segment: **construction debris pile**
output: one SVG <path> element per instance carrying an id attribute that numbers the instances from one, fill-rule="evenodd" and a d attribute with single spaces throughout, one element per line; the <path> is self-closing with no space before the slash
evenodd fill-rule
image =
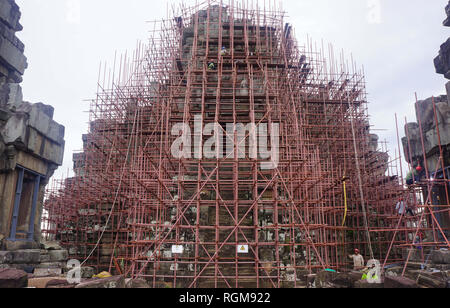
<path id="1" fill-rule="evenodd" d="M 450 228 L 437 222 L 433 202 L 424 203 L 413 190 L 405 187 L 398 159 L 390 160 L 377 136 L 370 134 L 363 72 L 332 49 L 322 50 L 309 41 L 302 47 L 296 42 L 293 28 L 284 21 L 284 14 L 275 7 L 250 6 L 246 1 L 225 5 L 220 1 L 209 2 L 192 8 L 182 8 L 166 20 L 157 22 L 148 44 L 140 45 L 130 58 L 126 55 L 116 59 L 112 70 L 102 69 L 99 78 L 97 97 L 91 103 L 89 133 L 83 136 L 84 151 L 74 155 L 74 177 L 52 183 L 45 206 L 44 233 L 47 239 L 60 241 L 70 257 L 94 268 L 96 272 L 106 271 L 133 279 L 141 279 L 153 287 L 307 287 L 321 272 L 349 275 L 350 260 L 348 255 L 358 247 L 366 260 L 377 259 L 383 267 L 404 262 L 404 252 L 420 245 L 426 255 L 437 249 L 449 247 L 444 235 Z M 405 215 L 399 208 L 401 198 L 416 209 L 414 215 Z M 439 211 L 439 215 L 450 215 L 447 207 Z"/>

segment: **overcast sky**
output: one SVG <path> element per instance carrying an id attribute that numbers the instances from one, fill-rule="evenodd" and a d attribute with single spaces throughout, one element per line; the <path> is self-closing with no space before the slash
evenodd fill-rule
<path id="1" fill-rule="evenodd" d="M 442 22 L 446 18 L 444 8 L 448 1 L 444 0 L 283 0 L 283 7 L 288 16 L 287 21 L 294 26 L 299 43 L 305 42 L 308 35 L 318 42 L 332 43 L 337 51 L 343 49 L 348 55 L 352 54 L 356 62 L 365 67 L 370 114 L 374 132 L 390 142 L 390 150 L 394 152 L 397 148 L 394 113 L 399 115 L 402 137 L 404 117 L 415 121 L 414 92 L 418 93 L 419 99 L 445 94 L 445 78 L 435 73 L 433 59 L 437 56 L 440 45 L 449 37 L 450 29 L 442 26 Z M 25 100 L 35 103 L 40 102 L 52 105 L 55 109 L 55 120 L 66 127 L 66 148 L 64 166 L 55 174 L 60 177 L 72 167 L 72 153 L 82 148 L 81 135 L 87 131 L 88 105 L 85 100 L 94 97 L 100 61 L 112 63 L 116 49 L 119 53 L 134 49 L 138 40 L 146 41 L 150 27 L 147 21 L 165 18 L 168 3 L 178 3 L 178 1 L 130 0 L 16 0 L 22 11 L 21 22 L 25 29 L 17 35 L 24 43 L 29 65 L 22 84 Z"/>

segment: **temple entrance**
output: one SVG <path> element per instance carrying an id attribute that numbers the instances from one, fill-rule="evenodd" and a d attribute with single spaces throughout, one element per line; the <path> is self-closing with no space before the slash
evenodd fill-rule
<path id="1" fill-rule="evenodd" d="M 9 240 L 14 241 L 32 241 L 34 234 L 34 223 L 36 212 L 36 206 L 38 197 L 40 182 L 44 176 L 31 171 L 19 166 L 16 169 L 17 179 L 15 193 L 13 213 L 11 223 L 11 228 Z"/>

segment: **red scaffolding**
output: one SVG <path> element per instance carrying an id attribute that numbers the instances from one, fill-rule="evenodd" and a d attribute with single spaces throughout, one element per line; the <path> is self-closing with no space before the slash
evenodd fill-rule
<path id="1" fill-rule="evenodd" d="M 421 224 L 435 212 L 423 210 L 420 222 L 396 215 L 395 206 L 399 197 L 411 198 L 417 195 L 404 187 L 397 167 L 399 159 L 390 160 L 385 150 L 379 150 L 376 136 L 370 134 L 364 76 L 363 72 L 341 55 L 336 56 L 330 45 L 327 52 L 309 41 L 302 47 L 296 42 L 293 28 L 284 22 L 284 14 L 273 3 L 262 6 L 231 0 L 226 5 L 221 1 L 212 1 L 190 8 L 182 7 L 165 20 L 156 22 L 148 44 L 139 45 L 131 57 L 121 56 L 109 71 L 105 67 L 100 69 L 97 97 L 91 103 L 89 133 L 83 136 L 84 152 L 74 155 L 75 177 L 54 183 L 48 194 L 43 232 L 50 238 L 60 240 L 72 257 L 97 268 L 146 279 L 155 287 L 296 287 L 300 276 L 321 269 L 343 269 L 348 267 L 348 254 L 357 247 L 369 258 L 395 262 L 403 260 L 401 246 L 411 244 L 411 236 L 417 228 L 434 232 L 442 227 Z M 173 129 L 182 122 L 194 133 L 193 139 L 203 144 L 212 136 L 194 127 L 200 118 L 201 128 L 213 124 L 216 140 L 234 140 L 231 152 L 215 146 L 216 158 L 173 157 L 173 146 L 179 136 Z M 257 142 L 253 127 L 269 126 L 268 137 L 272 135 L 274 124 L 279 124 L 279 144 L 270 138 L 267 147 L 279 154 L 279 161 L 275 168 L 261 168 L 268 159 L 252 155 L 252 142 Z M 228 125 L 250 125 L 242 139 L 235 130 L 231 134 L 224 128 Z M 190 147 L 194 153 L 201 148 Z"/>

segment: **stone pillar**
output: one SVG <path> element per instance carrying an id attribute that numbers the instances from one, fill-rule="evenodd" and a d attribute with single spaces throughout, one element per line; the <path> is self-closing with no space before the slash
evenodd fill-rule
<path id="1" fill-rule="evenodd" d="M 22 90 L 20 86 L 24 72 L 27 67 L 27 60 L 24 54 L 24 44 L 16 37 L 16 32 L 22 30 L 19 20 L 21 15 L 19 8 L 14 0 L 0 0 L 0 249 L 5 247 L 6 239 L 10 238 L 12 220 L 15 203 L 25 206 L 33 205 L 33 197 L 36 191 L 29 186 L 16 198 L 19 169 L 31 175 L 31 178 L 39 176 L 40 184 L 38 191 L 35 212 L 30 209 L 22 209 L 20 214 L 34 220 L 33 242 L 39 244 L 45 186 L 58 166 L 62 165 L 64 148 L 64 127 L 53 121 L 53 107 L 45 105 L 41 103 L 33 104 L 23 101 Z M 26 218 L 22 228 L 24 232 L 26 228 Z M 21 241 L 26 239 L 27 235 L 21 235 Z M 26 200 L 26 204 L 20 204 L 21 200 Z M 28 221 L 28 226 L 33 224 L 33 222 Z"/>

